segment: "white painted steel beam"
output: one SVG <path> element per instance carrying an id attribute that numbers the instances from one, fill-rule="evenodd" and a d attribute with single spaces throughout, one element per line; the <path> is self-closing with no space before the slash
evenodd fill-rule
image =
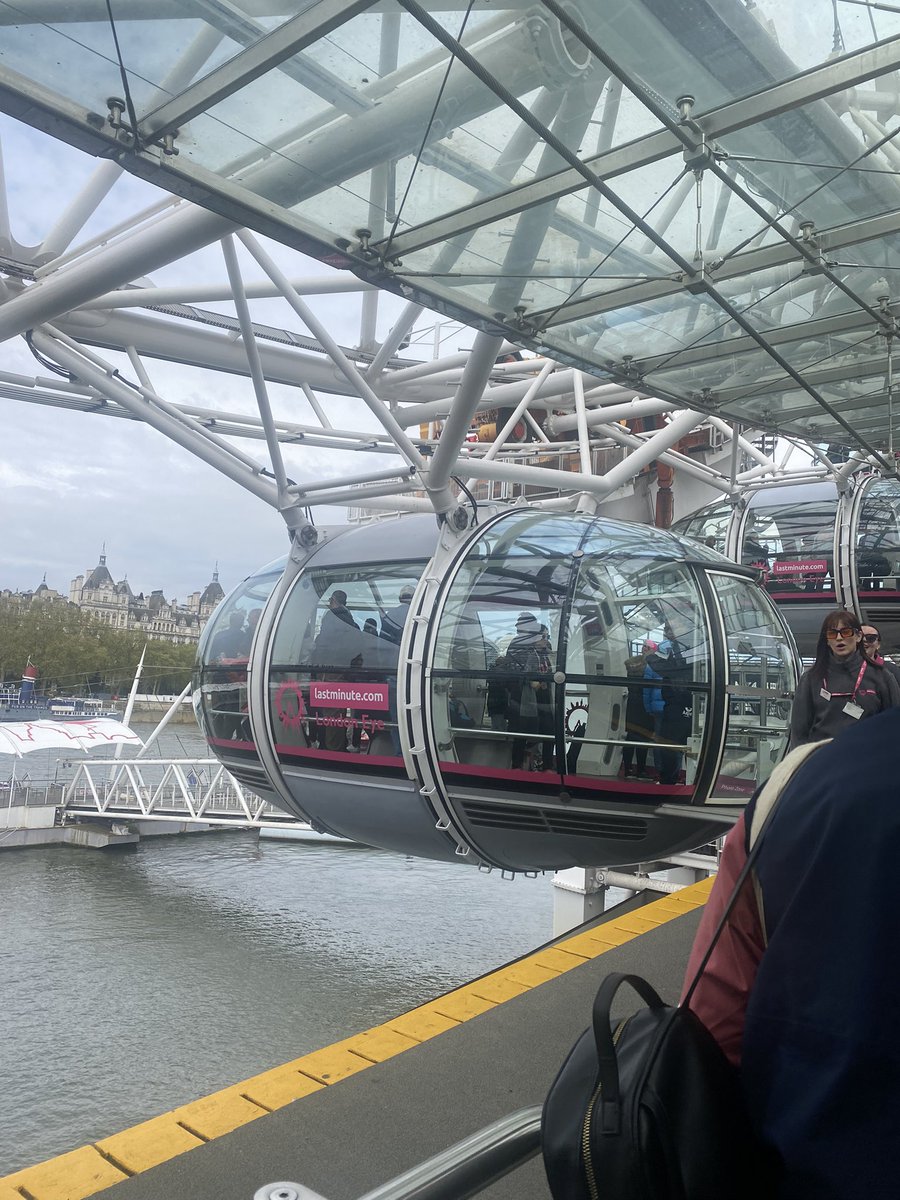
<path id="1" fill-rule="evenodd" d="M 72 200 L 48 232 L 36 253 L 37 258 L 55 259 L 64 252 L 123 173 L 123 169 L 119 164 L 107 161 L 98 164 L 87 183 Z"/>
<path id="2" fill-rule="evenodd" d="M 291 287 L 287 279 L 274 262 L 251 235 L 244 231 L 239 234 L 240 239 L 262 269 L 280 289 L 285 299 L 321 343 L 335 364 L 383 427 L 394 440 L 400 452 L 412 466 L 424 473 L 426 465 L 421 455 L 387 407 L 369 386 L 356 368 L 346 357 L 323 325 Z"/>
<path id="3" fill-rule="evenodd" d="M 586 425 L 590 427 L 617 421 L 635 419 L 646 416 L 662 415 L 673 410 L 673 404 L 670 400 L 646 399 L 632 399 L 622 403 L 603 404 L 589 409 L 585 414 Z M 574 414 L 554 414 L 548 418 L 547 429 L 555 436 L 578 428 L 578 416 Z"/>
<path id="4" fill-rule="evenodd" d="M 376 353 L 366 373 L 367 379 L 372 387 L 377 389 L 377 382 L 387 363 L 399 349 L 405 338 L 411 333 L 416 321 L 424 310 L 421 304 L 409 303 L 404 309 L 396 320 L 384 342 Z"/>
<path id="5" fill-rule="evenodd" d="M 659 460 L 685 474 L 691 475 L 717 490 L 727 493 L 731 491 L 730 480 L 722 472 L 706 466 L 687 455 L 674 450 L 667 450 L 659 455 Z M 605 436 L 619 446 L 634 451 L 638 451 L 645 442 L 643 437 L 633 434 L 617 423 L 601 427 Z M 703 414 L 697 413 L 698 424 L 703 420 Z"/>
<path id="6" fill-rule="evenodd" d="M 74 313 L 53 323 L 81 342 L 106 349 L 123 351 L 132 345 L 141 356 L 243 376 L 248 374 L 246 358 L 232 335 L 191 323 L 168 320 L 146 313 L 119 311 L 107 315 Z M 307 384 L 318 392 L 345 396 L 354 394 L 345 377 L 325 355 L 271 343 L 260 343 L 260 354 L 268 382 L 298 387 Z M 418 389 L 418 398 L 440 400 L 449 396 L 447 386 L 432 387 L 425 379 Z M 383 380 L 382 389 L 386 398 L 393 398 L 389 375 Z"/>
<path id="7" fill-rule="evenodd" d="M 190 429 L 159 408 L 149 403 L 134 390 L 90 361 L 84 356 L 59 340 L 36 329 L 34 333 L 34 341 L 39 350 L 94 387 L 102 394 L 108 395 L 124 408 L 132 412 L 141 420 L 157 429 L 172 440 L 275 508 L 279 507 L 278 491 L 274 484 L 261 477 L 262 466 L 256 474 L 224 452 L 221 448 Z"/>
<path id="8" fill-rule="evenodd" d="M 666 450 L 703 420 L 703 415 L 691 412 L 678 413 L 668 426 L 646 441 L 629 436 L 629 447 L 637 446 L 629 457 L 602 476 L 564 471 L 543 467 L 507 462 L 488 461 L 471 457 L 459 457 L 452 472 L 465 478 L 488 479 L 543 486 L 548 490 L 558 488 L 568 493 L 582 491 L 602 499 L 633 479 L 647 463 L 665 456 Z M 713 482 L 713 473 L 700 468 L 698 472 L 706 481 Z M 726 480 L 722 485 L 722 490 L 728 489 Z"/>
<path id="9" fill-rule="evenodd" d="M 0 397 L 23 402 L 122 419 L 143 421 L 143 416 L 122 407 L 113 399 L 102 395 L 94 388 L 76 392 L 52 391 L 42 386 L 0 382 Z M 316 427 L 277 420 L 278 438 L 282 444 L 308 447 L 312 449 L 330 449 L 384 455 L 397 454 L 396 446 L 387 435 L 336 429 L 323 430 Z M 171 406 L 179 413 L 179 419 L 194 418 L 206 436 L 219 441 L 226 436 L 254 440 L 266 440 L 260 420 L 251 416 L 192 406 Z M 165 403 L 149 388 L 137 389 L 148 400 L 162 407 Z M 228 452 L 236 458 L 244 458 L 249 464 L 255 461 L 229 445 Z"/>
<path id="10" fill-rule="evenodd" d="M 575 411 L 579 453 L 582 473 L 590 474 L 592 470 L 590 446 L 585 404 L 584 385 L 582 373 L 575 371 L 574 378 Z"/>
<path id="11" fill-rule="evenodd" d="M 353 487 L 362 484 L 388 481 L 392 481 L 399 485 L 408 483 L 414 473 L 414 469 L 410 467 L 405 469 L 401 475 L 401 469 L 395 467 L 387 470 L 342 476 L 337 478 L 298 485 L 292 485 L 289 490 L 298 497 L 305 497 L 315 493 L 339 487 Z"/>
<path id="12" fill-rule="evenodd" d="M 540 373 L 533 382 L 497 435 L 496 439 L 484 457 L 485 462 L 496 458 L 500 451 L 506 444 L 508 437 L 519 421 L 525 414 L 532 399 L 539 391 L 544 382 L 557 365 L 551 361 L 545 361 Z"/>
<path id="13" fill-rule="evenodd" d="M 41 261 L 35 255 L 34 278 L 40 281 L 45 275 L 58 274 L 76 260 L 83 263 L 95 252 L 105 251 L 115 242 L 135 235 L 140 231 L 148 229 L 184 205 L 185 201 L 173 196 L 169 196 L 135 213 L 83 242 L 78 243 L 70 250 L 49 261 Z"/>
<path id="14" fill-rule="evenodd" d="M 280 447 L 276 433 L 266 382 L 256 341 L 233 240 L 230 236 L 222 240 L 223 254 L 241 329 L 244 351 L 246 355 L 257 404 L 260 415 L 281 504 L 287 505 L 287 494 L 288 482 Z M 309 525 L 309 521 L 301 517 L 298 524 Z M 297 515 L 292 516 L 292 528 Z"/>
<path id="15" fill-rule="evenodd" d="M 484 402 L 484 395 L 493 366 L 503 344 L 503 338 L 479 332 L 476 337 L 463 377 L 445 422 L 432 459 L 423 480 L 438 513 L 445 513 L 456 507 L 458 502 L 448 488 L 456 459 L 477 410 Z"/>
<path id="16" fill-rule="evenodd" d="M 97 297 L 79 306 L 79 311 L 162 306 L 169 305 L 194 305 L 206 302 L 231 300 L 231 289 L 225 284 L 200 284 L 186 282 L 181 286 L 158 287 L 141 287 L 129 286 Z M 352 277 L 335 276 L 299 279 L 291 279 L 291 285 L 300 295 L 309 296 L 377 291 L 376 286 Z M 250 299 L 279 297 L 282 293 L 270 281 L 245 282 L 244 291 Z"/>
<path id="17" fill-rule="evenodd" d="M 164 266 L 233 231 L 235 224 L 215 215 L 192 206 L 176 210 L 167 220 L 123 243 L 119 243 L 95 255 L 87 262 L 74 262 L 63 271 L 49 275 L 30 286 L 0 307 L 0 341 L 7 340 L 41 324 L 51 321 L 86 301 Z"/>

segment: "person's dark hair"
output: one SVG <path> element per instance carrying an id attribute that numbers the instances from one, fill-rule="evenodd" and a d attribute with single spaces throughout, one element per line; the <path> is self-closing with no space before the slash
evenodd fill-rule
<path id="1" fill-rule="evenodd" d="M 347 600 L 347 595 L 345 591 L 336 588 L 331 594 L 331 599 L 335 599 L 339 605 L 346 606 Z"/>
<path id="2" fill-rule="evenodd" d="M 816 658 L 810 673 L 811 677 L 819 681 L 823 680 L 827 675 L 828 668 L 832 658 L 826 633 L 826 629 L 847 626 L 853 629 L 855 633 L 861 634 L 861 620 L 849 610 L 837 609 L 828 613 L 823 620 L 820 630 L 816 648 Z"/>

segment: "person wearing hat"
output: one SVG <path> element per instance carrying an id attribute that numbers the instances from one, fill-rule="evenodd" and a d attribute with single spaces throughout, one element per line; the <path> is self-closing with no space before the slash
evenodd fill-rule
<path id="1" fill-rule="evenodd" d="M 522 612 L 517 619 L 515 635 L 507 648 L 506 655 L 512 675 L 509 686 L 508 728 L 510 732 L 521 734 L 538 734 L 538 699 L 540 664 L 539 648 L 543 635 L 542 625 L 535 615 L 529 612 Z M 534 745 L 523 737 L 515 737 L 512 744 L 511 757 L 511 769 L 523 769 L 526 751 Z"/>

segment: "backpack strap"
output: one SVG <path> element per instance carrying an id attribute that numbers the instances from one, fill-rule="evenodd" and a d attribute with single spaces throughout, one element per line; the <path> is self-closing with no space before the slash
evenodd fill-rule
<path id="1" fill-rule="evenodd" d="M 651 1010 L 662 1011 L 667 1007 L 651 984 L 642 977 L 628 973 L 615 972 L 606 976 L 600 985 L 593 1004 L 592 1017 L 593 1032 L 597 1056 L 597 1090 L 600 1097 L 600 1112 L 601 1130 L 603 1134 L 619 1134 L 621 1127 L 621 1110 L 620 1087 L 617 1048 L 618 1032 L 613 1031 L 610 1012 L 616 992 L 624 984 L 629 984 Z"/>
<path id="2" fill-rule="evenodd" d="M 813 752 L 828 744 L 832 739 L 826 739 L 799 746 L 790 752 L 774 769 L 766 782 L 756 796 L 750 823 L 750 827 L 747 831 L 747 850 L 751 852 L 770 813 L 779 799 L 783 791 L 799 768 Z"/>
<path id="3" fill-rule="evenodd" d="M 829 743 L 822 741 L 801 746 L 792 751 L 776 767 L 756 797 L 755 809 L 751 817 L 752 841 L 744 864 L 739 874 L 707 948 L 681 1003 L 687 1007 L 732 912 L 759 853 L 764 834 L 774 817 L 781 795 L 797 771 L 812 753 Z"/>

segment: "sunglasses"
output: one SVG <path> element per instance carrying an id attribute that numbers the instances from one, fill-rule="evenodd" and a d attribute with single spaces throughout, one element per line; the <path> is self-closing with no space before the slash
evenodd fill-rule
<path id="1" fill-rule="evenodd" d="M 826 630 L 826 638 L 830 641 L 840 638 L 849 638 L 856 635 L 857 631 L 850 627 L 845 626 L 838 628 L 830 628 Z"/>
<path id="2" fill-rule="evenodd" d="M 863 640 L 867 643 L 871 644 L 880 641 L 880 634 L 863 634 Z"/>

